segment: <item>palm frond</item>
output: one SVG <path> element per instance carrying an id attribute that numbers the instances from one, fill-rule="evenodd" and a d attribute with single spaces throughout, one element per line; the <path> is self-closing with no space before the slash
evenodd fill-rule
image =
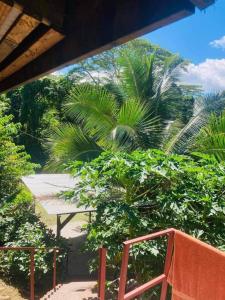
<path id="1" fill-rule="evenodd" d="M 196 98 L 193 110 L 193 116 L 190 120 L 171 140 L 166 149 L 167 153 L 172 152 L 183 153 L 189 149 L 187 148 L 191 148 L 194 142 L 202 127 L 208 122 L 210 114 L 213 113 L 217 114 L 220 110 L 225 108 L 225 99 L 219 94 L 210 94 L 203 97 Z"/>
<path id="2" fill-rule="evenodd" d="M 150 107 L 145 103 L 141 102 L 135 99 L 125 101 L 120 110 L 118 114 L 117 123 L 115 127 L 112 132 L 112 139 L 119 141 L 120 146 L 125 146 L 123 145 L 129 144 L 131 148 L 141 146 L 141 141 L 144 135 L 146 140 L 152 134 L 159 133 L 159 119 L 151 114 Z"/>
<path id="3" fill-rule="evenodd" d="M 225 111 L 218 116 L 216 114 L 212 114 L 207 125 L 205 127 L 204 126 L 200 132 L 196 142 L 195 149 L 197 149 L 197 151 L 201 151 L 208 154 L 212 155 L 219 161 L 225 160 Z"/>
<path id="4" fill-rule="evenodd" d="M 207 122 L 207 116 L 208 115 L 199 113 L 198 115 L 192 117 L 188 123 L 175 135 L 167 145 L 166 150 L 167 153 L 174 152 L 179 153 L 183 153 L 186 151 L 187 147 L 190 147 L 193 142 L 193 141 L 198 134 L 203 125 Z"/>
<path id="5" fill-rule="evenodd" d="M 71 124 L 64 124 L 59 127 L 52 132 L 51 136 L 48 140 L 48 143 L 51 155 L 50 159 L 48 163 L 48 168 L 52 170 L 61 170 L 65 168 L 65 164 L 72 160 L 77 160 L 88 161 L 98 156 L 102 151 L 102 149 L 96 142 L 93 138 L 89 138 L 91 137 L 79 127 Z"/>
<path id="6" fill-rule="evenodd" d="M 68 101 L 65 106 L 65 113 L 72 118 L 76 119 L 78 123 L 82 122 L 86 129 L 89 130 L 94 128 L 100 134 L 107 135 L 108 133 L 114 125 L 116 112 L 117 112 L 117 104 L 114 96 L 101 86 L 94 86 L 87 84 L 83 84 L 73 88 L 68 98 Z"/>
<path id="7" fill-rule="evenodd" d="M 144 92 L 146 89 L 146 76 L 148 76 L 149 69 L 147 69 L 151 66 L 146 64 L 146 59 L 144 59 L 141 55 L 140 56 L 138 51 L 130 51 L 127 49 L 122 52 L 121 51 L 121 55 L 119 59 L 119 63 L 121 67 L 120 79 L 122 86 L 122 87 L 125 92 L 127 96 L 127 98 L 138 99 L 140 102 L 143 98 Z"/>

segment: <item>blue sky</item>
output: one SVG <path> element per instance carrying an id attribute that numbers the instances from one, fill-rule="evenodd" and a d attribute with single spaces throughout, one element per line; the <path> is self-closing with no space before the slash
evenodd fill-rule
<path id="1" fill-rule="evenodd" d="M 205 92 L 217 92 L 225 89 L 225 0 L 217 0 L 214 4 L 205 10 L 201 11 L 197 9 L 195 14 L 143 36 L 143 37 L 160 46 L 169 50 L 174 53 L 179 53 L 184 58 L 190 61 L 186 72 L 181 74 L 181 81 L 187 83 L 201 85 Z M 58 72 L 60 73 L 64 73 L 71 68 L 69 67 Z"/>
<path id="2" fill-rule="evenodd" d="M 183 57 L 195 63 L 200 63 L 207 58 L 214 59 L 220 59 L 225 57 L 225 41 L 224 44 L 224 49 L 212 47 L 210 44 L 212 41 L 217 40 L 224 36 L 225 36 L 225 0 L 218 0 L 216 3 L 205 10 L 201 11 L 196 9 L 196 13 L 195 14 L 157 30 L 144 36 L 152 42 L 157 44 L 173 52 L 178 53 Z"/>
<path id="3" fill-rule="evenodd" d="M 197 10 L 195 14 L 179 21 L 157 30 L 144 36 L 152 42 L 175 53 L 179 53 L 184 58 L 191 62 L 187 69 L 187 72 L 182 75 L 182 81 L 193 84 L 198 84 L 202 86 L 205 92 L 217 92 L 225 89 L 225 0 L 217 0 L 215 4 L 203 11 Z"/>

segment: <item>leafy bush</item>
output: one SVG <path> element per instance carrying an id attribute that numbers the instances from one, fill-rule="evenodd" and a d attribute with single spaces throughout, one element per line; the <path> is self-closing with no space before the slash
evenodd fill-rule
<path id="1" fill-rule="evenodd" d="M 53 254 L 43 249 L 47 247 L 51 248 L 56 246 L 65 247 L 62 241 L 57 242 L 54 234 L 40 221 L 38 216 L 33 211 L 31 203 L 32 198 L 26 190 L 22 189 L 13 202 L 6 204 L 0 211 L 0 246 L 20 246 L 42 248 L 35 252 L 35 275 L 37 279 L 43 278 L 43 276 L 52 270 L 52 264 Z M 29 274 L 29 267 L 30 257 L 28 251 L 9 251 L 7 252 L 0 252 L 0 257 L 1 273 L 5 276 L 12 277 L 16 280 L 22 278 L 24 284 Z M 63 254 L 60 254 L 59 259 L 61 260 Z"/>
<path id="2" fill-rule="evenodd" d="M 32 205 L 33 201 L 34 200 L 32 195 L 30 191 L 23 185 L 21 183 L 20 188 L 20 189 L 18 193 L 13 200 L 13 204 L 16 205 L 23 204 Z M 5 204 L 5 208 L 7 205 L 8 204 Z M 11 204 L 10 202 L 9 205 Z"/>
<path id="3" fill-rule="evenodd" d="M 14 142 L 20 125 L 12 123 L 12 116 L 2 116 L 0 109 L 0 246 L 27 246 L 39 248 L 53 247 L 61 244 L 57 243 L 54 235 L 39 219 L 35 214 L 32 208 L 32 196 L 29 191 L 24 188 L 21 182 L 21 176 L 32 173 L 35 165 L 29 162 L 30 157 L 26 153 L 23 146 L 17 146 Z M 29 273 L 29 265 L 30 259 L 28 251 L 8 251 L 6 252 L 0 251 L 0 273 L 8 277 L 12 277 L 15 280 L 20 280 L 26 284 Z M 52 269 L 52 254 L 42 249 L 38 249 L 35 254 L 35 274 L 38 279 Z"/>
<path id="4" fill-rule="evenodd" d="M 225 112 L 224 110 L 221 114 L 217 115 L 215 113 L 211 115 L 209 119 L 207 124 L 202 128 L 195 142 L 195 145 L 193 145 L 193 148 L 204 153 L 206 153 L 213 156 L 214 157 L 219 161 L 225 161 L 225 150 L 224 152 L 225 146 Z"/>
<path id="5" fill-rule="evenodd" d="M 213 245 L 221 248 L 225 247 L 225 165 L 218 163 L 207 156 L 196 154 L 191 157 L 176 155 L 168 155 L 158 150 L 150 150 L 145 152 L 137 151 L 130 154 L 122 153 L 113 154 L 108 152 L 104 153 L 98 158 L 89 163 L 74 162 L 70 167 L 73 174 L 81 177 L 79 187 L 71 194 L 72 199 L 78 199 L 80 203 L 97 207 L 97 217 L 88 227 L 88 235 L 87 248 L 97 250 L 102 244 L 108 248 L 108 265 L 118 275 L 123 240 L 135 237 L 165 228 L 174 227 L 180 229 Z M 129 276 L 137 281 L 143 281 L 154 274 L 159 274 L 160 263 L 165 245 L 161 242 L 156 241 L 140 244 L 132 248 L 130 255 L 131 262 Z"/>
<path id="6" fill-rule="evenodd" d="M 0 112 L 0 207 L 4 202 L 14 198 L 17 193 L 19 192 L 20 186 L 19 184 L 21 176 L 27 174 L 32 173 L 33 169 L 35 165 L 29 162 L 30 157 L 26 153 L 23 146 L 17 146 L 13 140 L 16 136 L 20 125 L 12 123 L 12 116 L 2 116 Z"/>

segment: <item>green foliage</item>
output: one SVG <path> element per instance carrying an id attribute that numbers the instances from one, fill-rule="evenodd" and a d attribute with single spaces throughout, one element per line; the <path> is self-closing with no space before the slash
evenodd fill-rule
<path id="1" fill-rule="evenodd" d="M 24 145 L 26 150 L 31 156 L 33 161 L 42 165 L 44 164 L 48 156 L 44 147 L 45 143 L 45 139 L 49 132 L 51 130 L 58 126 L 59 120 L 63 119 L 64 115 L 62 111 L 62 104 L 65 100 L 67 94 L 71 87 L 72 83 L 67 77 L 49 76 L 25 85 L 6 94 L 9 103 L 7 113 L 14 116 L 14 122 L 17 122 L 21 124 L 20 133 L 18 134 L 17 141 L 20 145 Z"/>
<path id="2" fill-rule="evenodd" d="M 149 43 L 138 40 L 134 43 L 129 43 L 125 46 L 113 51 L 116 68 L 116 78 L 113 79 L 109 77 L 107 81 L 102 80 L 102 83 L 79 82 L 75 87 L 71 89 L 64 111 L 69 120 L 72 125 L 68 125 L 63 126 L 63 130 L 55 130 L 50 139 L 50 166 L 55 168 L 57 163 L 60 168 L 67 160 L 80 159 L 90 160 L 98 156 L 101 151 L 110 149 L 115 151 L 122 150 L 130 152 L 135 149 L 147 149 L 151 147 L 160 147 L 165 135 L 166 122 L 168 118 L 184 117 L 178 114 L 174 104 L 182 97 L 182 93 L 177 84 L 176 69 L 182 67 L 184 63 L 180 57 L 167 53 L 163 56 L 159 55 L 157 47 L 153 53 L 153 46 Z M 92 71 L 89 65 L 84 64 L 82 68 L 87 68 L 89 73 Z M 66 157 L 61 150 L 63 144 Z M 98 61 L 97 65 L 101 68 Z M 107 68 L 111 69 L 108 64 Z M 99 148 L 97 152 L 95 148 Z"/>
<path id="3" fill-rule="evenodd" d="M 50 166 L 51 170 L 63 170 L 68 162 L 68 161 L 73 160 L 79 160 L 88 161 L 92 157 L 96 157 L 102 152 L 102 148 L 92 139 L 83 131 L 79 127 L 69 124 L 62 124 L 59 128 L 55 129 L 51 136 L 49 139 L 49 149 L 51 154 L 49 159 L 48 166 Z"/>
<path id="4" fill-rule="evenodd" d="M 0 115 L 0 246 L 29 246 L 41 248 L 49 246 L 52 247 L 57 244 L 53 233 L 46 228 L 39 220 L 32 209 L 33 205 L 32 201 L 33 199 L 29 191 L 22 186 L 21 179 L 22 176 L 32 173 L 35 165 L 29 162 L 30 156 L 24 150 L 24 146 L 17 146 L 14 141 L 21 127 L 17 124 L 12 123 L 12 116 L 4 116 Z M 2 275 L 13 278 L 14 280 L 22 278 L 28 278 L 29 270 L 29 253 L 26 251 L 10 251 L 8 252 L 0 251 L 0 263 L 1 267 L 0 271 Z M 43 250 L 38 250 L 35 255 L 36 269 L 36 276 L 39 278 L 52 268 L 52 254 L 48 253 Z"/>
<path id="5" fill-rule="evenodd" d="M 108 266 L 118 275 L 123 240 L 132 238 L 170 227 L 180 229 L 213 245 L 221 248 L 225 248 L 225 198 L 224 194 L 225 182 L 225 165 L 219 163 L 205 155 L 195 154 L 193 158 L 174 154 L 168 155 L 158 150 L 150 150 L 145 152 L 137 151 L 130 154 L 122 153 L 113 154 L 109 152 L 104 153 L 98 158 L 89 163 L 73 163 L 70 167 L 73 174 L 82 178 L 79 185 L 70 197 L 87 206 L 93 206 L 97 208 L 97 217 L 88 227 L 88 237 L 87 248 L 96 250 L 103 244 L 109 249 L 108 256 Z M 156 241 L 135 246 L 131 252 L 131 262 L 129 276 L 140 283 L 154 274 L 159 274 L 159 263 L 162 257 L 160 254 L 165 245 Z"/>
<path id="6" fill-rule="evenodd" d="M 169 51 L 151 43 L 147 40 L 138 38 L 140 39 L 137 39 L 107 51 L 105 51 L 100 54 L 87 59 L 74 66 L 69 72 L 69 78 L 78 83 L 85 81 L 95 84 L 100 84 L 115 81 L 119 77 L 120 71 L 120 67 L 118 63 L 118 59 L 123 51 L 132 51 L 138 49 L 140 57 L 145 57 L 155 53 L 157 62 L 161 62 L 168 59 L 168 63 L 172 55 Z M 181 58 L 177 59 L 177 63 L 184 62 Z"/>
<path id="7" fill-rule="evenodd" d="M 222 112 L 218 117 L 216 114 L 212 114 L 207 125 L 202 128 L 197 138 L 197 140 L 194 146 L 194 148 L 201 152 L 209 154 L 213 156 L 219 161 L 224 161 L 225 159 L 225 112 Z"/>
<path id="8" fill-rule="evenodd" d="M 211 114 L 213 113 L 217 115 L 225 108 L 225 99 L 224 92 L 220 94 L 211 94 L 203 96 L 196 98 L 194 103 L 193 110 L 193 114 L 186 124 L 182 129 L 178 131 L 178 133 L 173 136 L 168 143 L 165 148 L 167 152 L 174 152 L 182 154 L 187 152 L 194 146 L 195 140 L 202 128 L 206 125 L 209 120 Z"/>
<path id="9" fill-rule="evenodd" d="M 125 149 L 128 151 L 140 147 L 146 148 L 146 144 L 149 144 L 152 137 L 151 134 L 155 134 L 159 131 L 157 118 L 151 115 L 150 109 L 146 102 L 142 102 L 137 99 L 124 100 L 122 104 L 119 105 L 114 96 L 102 87 L 98 86 L 95 87 L 88 84 L 83 84 L 72 89 L 65 108 L 66 113 L 80 125 L 66 124 L 60 126 L 60 128 L 56 129 L 49 140 L 51 157 L 50 164 L 51 169 L 56 168 L 62 168 L 64 163 L 66 163 L 70 160 L 89 160 L 96 157 L 105 149 Z"/>
<path id="10" fill-rule="evenodd" d="M 55 235 L 41 222 L 32 209 L 31 196 L 28 191 L 22 189 L 13 202 L 6 204 L 0 211 L 0 246 L 17 246 L 43 248 L 37 250 L 35 254 L 35 275 L 37 279 L 43 278 L 43 276 L 52 270 L 52 264 L 53 254 L 45 249 L 44 248 L 48 247 L 63 246 L 62 242 L 57 243 L 56 240 Z M 6 252 L 1 252 L 0 256 L 1 274 L 8 277 L 11 277 L 15 280 L 20 280 L 22 277 L 24 286 L 27 282 L 23 279 L 28 279 L 29 273 L 29 267 L 30 257 L 28 251 L 10 251 Z M 58 256 L 61 260 L 62 255 Z"/>
<path id="11" fill-rule="evenodd" d="M 34 199 L 31 193 L 27 188 L 22 185 L 19 187 L 19 191 L 16 195 L 13 200 L 13 204 L 19 206 L 20 204 L 23 205 L 23 204 L 32 205 Z M 6 207 L 8 204 L 10 207 L 11 203 L 11 202 L 7 203 L 3 206 Z"/>
<path id="12" fill-rule="evenodd" d="M 18 134 L 19 125 L 12 123 L 12 116 L 4 116 L 0 115 L 0 206 L 6 201 L 8 201 L 17 194 L 20 180 L 21 176 L 32 173 L 33 169 L 35 165 L 29 162 L 30 156 L 26 154 L 23 146 L 18 146 L 14 143 L 13 138 Z"/>
<path id="13" fill-rule="evenodd" d="M 66 153 L 71 155 L 70 159 L 85 157 L 86 161 L 94 158 L 103 150 L 111 149 L 129 151 L 136 149 L 161 148 L 166 142 L 166 148 L 170 146 L 169 140 L 181 129 L 187 124 L 192 115 L 194 97 L 200 93 L 199 89 L 194 86 L 186 86 L 179 83 L 179 70 L 187 64 L 182 58 L 143 39 L 138 39 L 85 60 L 78 64 L 66 75 L 52 75 L 25 85 L 8 93 L 0 99 L 1 107 L 7 108 L 7 114 L 13 114 L 15 122 L 21 123 L 21 130 L 17 137 L 17 143 L 25 146 L 26 151 L 31 155 L 32 161 L 44 166 L 50 157 L 50 161 L 56 169 L 58 165 L 64 165 L 65 158 L 56 151 L 58 147 L 54 145 L 50 146 L 50 153 L 46 147 L 46 139 L 51 135 L 50 141 L 54 144 L 59 143 L 61 148 L 62 141 L 67 141 L 68 149 L 64 148 Z M 67 129 L 71 132 L 69 123 L 75 126 L 74 133 L 79 135 L 73 137 L 73 142 L 69 144 Z M 96 153 L 96 147 L 101 149 Z M 80 141 L 85 143 L 78 146 Z M 167 126 L 173 122 L 173 126 Z M 93 145 L 93 152 L 90 146 Z"/>

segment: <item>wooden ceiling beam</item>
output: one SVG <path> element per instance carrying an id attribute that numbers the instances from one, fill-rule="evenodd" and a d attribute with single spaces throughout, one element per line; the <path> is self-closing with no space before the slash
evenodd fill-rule
<path id="1" fill-rule="evenodd" d="M 66 21 L 64 29 L 66 34 L 65 39 L 60 42 L 55 46 L 6 79 L 0 82 L 0 91 L 8 90 L 12 87 L 39 77 L 60 67 L 65 66 L 71 63 L 75 63 L 83 59 L 120 44 L 143 34 L 149 32 L 194 13 L 195 9 L 194 5 L 188 0 L 141 0 L 69 0 L 67 4 Z"/>
<path id="2" fill-rule="evenodd" d="M 4 3 L 1 3 L 0 1 L 0 41 L 2 40 L 7 33 L 18 18 L 22 13 L 17 7 L 13 6 L 12 7 Z"/>
<path id="3" fill-rule="evenodd" d="M 216 1 L 214 0 L 192 0 L 190 1 L 200 9 L 204 9 L 210 5 L 211 5 Z"/>
<path id="4" fill-rule="evenodd" d="M 39 39 L 45 34 L 46 34 L 49 29 L 49 27 L 41 23 L 41 24 L 34 29 L 31 34 L 26 37 L 12 52 L 12 53 L 7 56 L 1 63 L 0 61 L 0 72 L 3 70 L 19 57 L 25 52 Z"/>
<path id="5" fill-rule="evenodd" d="M 2 70 L 0 70 L 0 80 L 3 80 L 5 78 L 10 77 L 10 75 L 21 69 L 24 66 L 38 57 L 50 48 L 56 44 L 64 38 L 64 36 L 60 33 L 51 28 L 47 27 L 47 28 L 46 32 L 44 29 L 43 34 L 40 34 L 38 38 L 36 35 L 36 38 L 29 48 L 25 49 L 21 53 L 18 57 L 14 56 L 17 57 L 8 65 Z"/>
<path id="6" fill-rule="evenodd" d="M 39 25 L 39 21 L 27 15 L 23 14 L 16 20 L 16 21 L 13 26 L 9 29 L 0 43 L 0 62 L 4 60 L 9 54 L 13 52 L 22 41 Z"/>
<path id="7" fill-rule="evenodd" d="M 66 0 L 0 0 L 0 1 L 5 3 L 11 6 L 16 5 L 22 9 L 23 9 L 23 12 L 44 23 L 47 25 L 51 25 L 54 29 L 58 30 L 62 30 L 65 14 L 65 10 Z M 77 0 L 72 0 L 75 1 Z"/>

